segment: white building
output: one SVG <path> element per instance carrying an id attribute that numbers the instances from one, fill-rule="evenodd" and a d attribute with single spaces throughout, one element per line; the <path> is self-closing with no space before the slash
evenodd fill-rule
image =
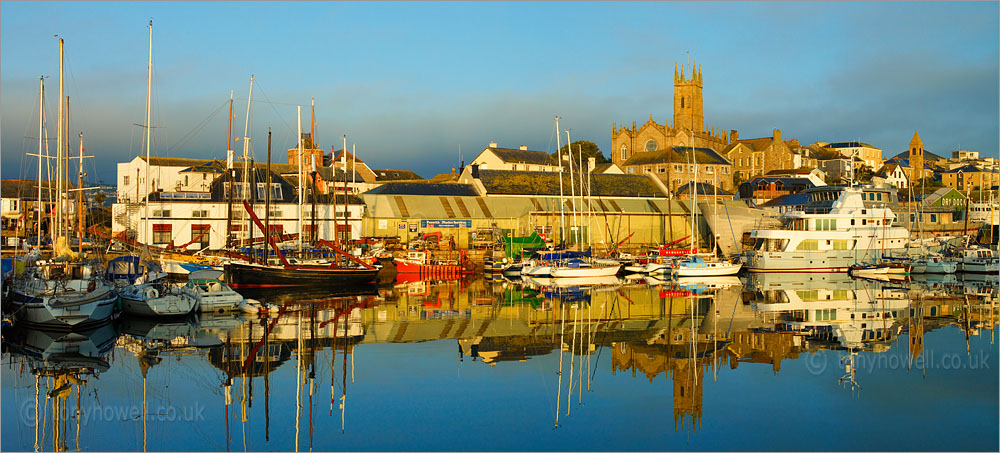
<path id="1" fill-rule="evenodd" d="M 492 142 L 468 166 L 477 165 L 479 169 L 488 170 L 535 171 L 543 171 L 556 172 L 560 170 L 557 160 L 545 152 L 527 150 L 527 147 L 523 145 L 518 149 L 499 148 L 496 142 Z"/>

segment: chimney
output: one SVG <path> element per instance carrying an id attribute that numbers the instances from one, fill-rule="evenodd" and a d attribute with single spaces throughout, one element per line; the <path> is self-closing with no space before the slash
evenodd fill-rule
<path id="1" fill-rule="evenodd" d="M 521 145 L 520 148 L 520 150 L 525 151 L 527 150 L 527 146 L 525 145 Z"/>
<path id="2" fill-rule="evenodd" d="M 730 142 L 736 142 L 738 139 L 738 134 L 737 130 L 731 130 L 730 135 Z"/>
<path id="3" fill-rule="evenodd" d="M 497 148 L 497 143 L 495 142 L 490 142 L 489 147 L 489 148 L 493 148 L 493 149 Z"/>
<path id="4" fill-rule="evenodd" d="M 464 171 L 465 166 L 464 164 L 464 160 L 462 160 L 460 161 L 459 174 L 462 174 Z"/>
<path id="5" fill-rule="evenodd" d="M 471 174 L 473 178 L 479 178 L 479 165 L 477 164 L 472 164 L 471 167 Z"/>
<path id="6" fill-rule="evenodd" d="M 773 132 L 773 139 L 776 141 L 780 141 L 781 139 L 781 131 L 778 129 L 774 129 Z"/>

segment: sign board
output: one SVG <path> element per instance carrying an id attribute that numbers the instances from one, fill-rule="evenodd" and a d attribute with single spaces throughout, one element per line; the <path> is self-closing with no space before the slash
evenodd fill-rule
<path id="1" fill-rule="evenodd" d="M 381 229 L 387 229 L 387 220 L 385 219 L 379 219 L 378 224 L 378 228 Z"/>
<path id="2" fill-rule="evenodd" d="M 406 229 L 406 223 L 399 223 L 397 228 L 401 230 Z"/>
<path id="3" fill-rule="evenodd" d="M 421 228 L 471 228 L 471 220 L 421 220 Z"/>
<path id="4" fill-rule="evenodd" d="M 417 232 L 418 225 L 416 224 L 409 224 L 409 232 L 413 233 Z"/>

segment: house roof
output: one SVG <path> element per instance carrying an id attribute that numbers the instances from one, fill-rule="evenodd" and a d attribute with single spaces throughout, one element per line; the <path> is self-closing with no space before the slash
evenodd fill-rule
<path id="1" fill-rule="evenodd" d="M 763 138 L 743 139 L 734 141 L 723 150 L 723 154 L 728 154 L 732 149 L 741 144 L 746 146 L 755 151 L 761 151 L 773 141 L 773 137 L 761 137 Z"/>
<path id="2" fill-rule="evenodd" d="M 149 161 L 150 165 L 168 167 L 192 167 L 201 165 L 212 162 L 212 159 L 178 158 L 180 157 L 166 157 L 150 156 Z M 139 159 L 146 161 L 146 156 L 138 156 Z"/>
<path id="3" fill-rule="evenodd" d="M 964 199 L 965 197 L 962 193 L 952 188 L 948 187 L 943 187 L 934 191 L 933 193 L 925 195 L 922 197 L 918 197 L 916 196 L 914 197 L 922 201 L 920 202 L 925 205 L 930 205 L 936 202 L 950 193 L 954 192 L 960 197 Z"/>
<path id="4" fill-rule="evenodd" d="M 711 164 L 732 165 L 729 161 L 714 150 L 707 148 L 695 148 L 674 146 L 670 148 L 654 151 L 637 153 L 621 165 L 624 166 L 631 166 L 657 164 L 668 163 L 682 164 L 686 162 L 692 150 L 694 150 L 694 156 L 698 164 Z"/>
<path id="5" fill-rule="evenodd" d="M 224 173 L 226 168 L 225 162 L 218 160 L 210 160 L 203 163 L 191 166 L 179 172 L 184 173 L 191 172 L 204 173 Z"/>
<path id="6" fill-rule="evenodd" d="M 810 195 L 807 193 L 796 193 L 792 194 L 788 194 L 777 197 L 762 204 L 761 206 L 769 207 L 776 206 L 787 206 L 804 205 L 810 201 Z"/>
<path id="7" fill-rule="evenodd" d="M 766 175 L 776 175 L 799 174 L 807 174 L 813 171 L 815 169 L 812 167 L 801 167 L 794 169 L 778 169 L 772 170 L 766 173 Z"/>
<path id="8" fill-rule="evenodd" d="M 877 171 L 872 175 L 884 178 L 901 166 L 896 162 L 887 162 Z"/>
<path id="9" fill-rule="evenodd" d="M 389 182 L 366 192 L 366 194 L 397 195 L 419 195 L 442 196 L 479 196 L 473 185 L 468 184 L 447 183 L 441 184 L 402 182 Z"/>
<path id="10" fill-rule="evenodd" d="M 595 164 L 594 168 L 592 171 L 595 173 L 603 173 L 615 165 L 614 163 L 611 162 L 607 163 Z"/>
<path id="11" fill-rule="evenodd" d="M 501 148 L 488 148 L 498 157 L 505 162 L 510 163 L 523 163 L 541 165 L 557 165 L 556 159 L 544 152 L 538 151 Z"/>
<path id="12" fill-rule="evenodd" d="M 26 200 L 37 200 L 38 190 L 38 181 L 31 180 L 4 179 L 0 181 L 0 195 L 4 198 L 14 198 Z M 49 187 L 56 188 L 55 182 L 49 181 L 41 181 L 42 191 L 42 200 L 50 200 L 49 191 Z M 73 183 L 68 183 L 69 190 L 76 187 Z"/>
<path id="13" fill-rule="evenodd" d="M 961 167 L 958 167 L 941 173 L 956 173 L 960 172 L 965 173 L 977 173 L 986 171 L 972 164 L 968 164 Z"/>
<path id="14" fill-rule="evenodd" d="M 425 179 L 412 171 L 406 170 L 376 169 L 371 170 L 376 176 L 376 181 L 380 182 L 389 181 L 420 180 Z"/>
<path id="15" fill-rule="evenodd" d="M 852 148 L 863 147 L 879 149 L 878 147 L 863 142 L 853 141 L 847 141 L 849 142 L 844 142 L 828 143 L 825 147 L 834 149 L 847 148 Z"/>
<path id="16" fill-rule="evenodd" d="M 571 184 L 569 173 L 490 170 L 479 170 L 479 178 L 486 190 L 490 194 L 560 196 L 560 190 L 559 179 L 561 174 L 563 179 L 563 194 L 569 196 Z M 665 197 L 666 195 L 653 179 L 646 175 L 608 174 L 590 174 L 590 184 L 592 195 L 596 197 Z"/>
<path id="17" fill-rule="evenodd" d="M 333 161 L 340 161 L 342 158 L 341 153 L 342 155 L 345 151 L 344 149 L 334 151 Z M 356 160 L 357 163 L 364 163 L 363 159 L 358 158 L 352 153 L 350 151 L 346 151 L 348 157 L 346 158 Z"/>
<path id="18" fill-rule="evenodd" d="M 709 195 L 732 196 L 733 194 L 722 189 L 706 183 L 697 183 L 696 190 L 696 195 Z M 676 191 L 679 198 L 682 195 L 688 195 L 691 189 L 691 182 L 680 186 Z"/>

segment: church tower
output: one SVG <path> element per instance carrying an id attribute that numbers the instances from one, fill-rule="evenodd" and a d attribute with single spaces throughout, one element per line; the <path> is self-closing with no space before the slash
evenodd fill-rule
<path id="1" fill-rule="evenodd" d="M 908 156 L 910 167 L 909 184 L 915 184 L 920 181 L 923 177 L 924 160 L 923 153 L 923 144 L 916 130 L 909 146 L 909 156 Z"/>
<path id="2" fill-rule="evenodd" d="M 674 109 L 674 121 L 673 128 L 677 130 L 692 131 L 696 134 L 703 131 L 704 125 L 702 91 L 702 75 L 696 64 L 692 70 L 691 78 L 687 79 L 682 65 L 679 72 L 675 62 Z"/>

